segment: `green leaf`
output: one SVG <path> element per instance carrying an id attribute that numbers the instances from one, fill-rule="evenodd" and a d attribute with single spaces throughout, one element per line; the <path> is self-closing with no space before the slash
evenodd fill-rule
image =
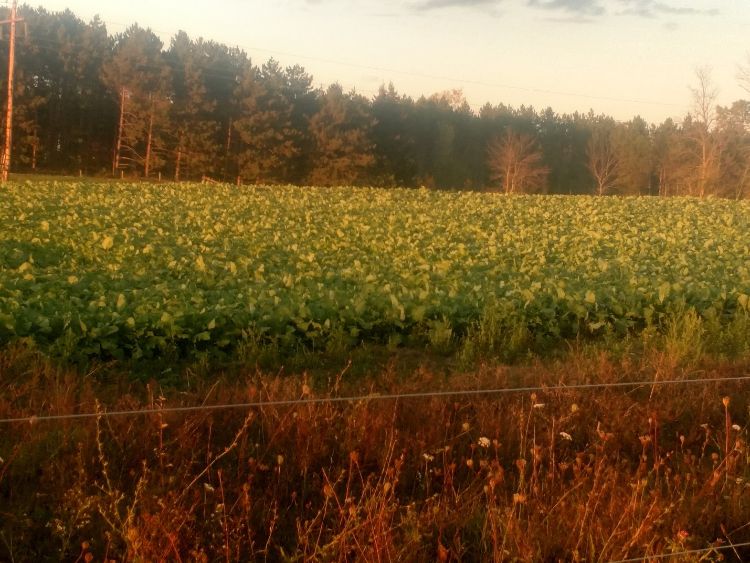
<path id="1" fill-rule="evenodd" d="M 663 303 L 665 299 L 669 296 L 671 289 L 671 284 L 668 282 L 663 282 L 658 289 L 658 295 L 659 303 Z"/>

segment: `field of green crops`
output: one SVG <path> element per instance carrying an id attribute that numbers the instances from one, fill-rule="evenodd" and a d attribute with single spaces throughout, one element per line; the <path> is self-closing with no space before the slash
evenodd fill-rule
<path id="1" fill-rule="evenodd" d="M 243 342 L 291 347 L 322 348 L 334 342 L 348 346 L 363 342 L 420 345 L 458 340 L 490 314 L 510 326 L 522 326 L 536 338 L 562 339 L 580 335 L 619 334 L 659 325 L 672 311 L 693 308 L 705 318 L 724 320 L 747 308 L 750 291 L 750 203 L 719 200 L 522 196 L 395 189 L 265 187 L 29 182 L 0 188 L 0 343 L 27 338 L 51 354 L 127 358 L 233 350 Z"/>

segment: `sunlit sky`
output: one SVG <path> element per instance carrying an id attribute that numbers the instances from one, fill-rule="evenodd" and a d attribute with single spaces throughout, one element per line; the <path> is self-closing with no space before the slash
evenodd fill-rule
<path id="1" fill-rule="evenodd" d="M 414 97 L 460 88 L 474 110 L 485 103 L 550 107 L 561 113 L 593 109 L 624 121 L 638 114 L 652 123 L 689 112 L 696 67 L 711 66 L 721 105 L 750 95 L 741 89 L 736 78 L 738 65 L 747 63 L 750 50 L 750 0 L 469 0 L 207 0 L 117 0 L 33 0 L 29 3 L 53 11 L 69 8 L 85 21 L 98 13 L 112 34 L 120 32 L 131 22 L 152 28 L 168 44 L 170 37 L 178 30 L 245 49 L 257 65 L 272 57 L 284 65 L 301 64 L 314 76 L 316 86 L 336 82 L 371 97 L 382 83 L 393 82 L 398 91 Z"/>

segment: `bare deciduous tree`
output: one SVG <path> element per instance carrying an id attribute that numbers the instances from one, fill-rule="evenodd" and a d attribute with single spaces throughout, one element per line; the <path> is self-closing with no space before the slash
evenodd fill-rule
<path id="1" fill-rule="evenodd" d="M 549 172 L 549 168 L 543 164 L 543 156 L 536 139 L 532 135 L 517 133 L 508 128 L 504 136 L 493 140 L 488 147 L 488 164 L 490 171 L 490 180 L 494 183 L 499 183 L 504 193 L 508 194 L 519 193 L 531 193 L 544 190 Z"/>
<path id="2" fill-rule="evenodd" d="M 748 53 L 746 63 L 739 66 L 738 73 L 737 77 L 741 87 L 750 94 L 750 53 Z"/>
<path id="3" fill-rule="evenodd" d="M 613 145 L 612 138 L 612 130 L 603 125 L 598 125 L 593 127 L 591 136 L 587 144 L 587 165 L 596 183 L 595 188 L 596 194 L 601 196 L 613 189 L 617 176 L 618 161 L 616 152 Z"/>
<path id="4" fill-rule="evenodd" d="M 716 102 L 718 91 L 713 82 L 711 67 L 700 67 L 695 70 L 697 82 L 696 86 L 692 87 L 694 120 L 689 135 L 698 151 L 698 162 L 694 194 L 702 198 L 711 193 L 715 186 L 713 185 L 720 175 L 720 168 L 722 145 L 718 136 L 713 133 L 716 123 Z"/>
<path id="5" fill-rule="evenodd" d="M 746 195 L 750 186 L 750 101 L 741 100 L 734 102 L 730 107 L 717 107 L 717 123 L 714 135 L 718 137 L 722 148 L 721 155 L 721 177 L 716 195 L 740 199 Z"/>

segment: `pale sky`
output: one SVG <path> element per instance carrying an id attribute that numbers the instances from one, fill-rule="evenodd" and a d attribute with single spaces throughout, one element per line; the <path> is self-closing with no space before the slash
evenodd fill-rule
<path id="1" fill-rule="evenodd" d="M 314 77 L 316 86 L 336 82 L 370 97 L 381 83 L 393 82 L 398 91 L 415 97 L 460 87 L 474 110 L 485 104 L 532 105 L 538 109 L 550 106 L 558 113 L 595 110 L 625 121 L 637 114 L 651 122 L 685 115 L 692 104 L 690 91 L 696 66 L 711 66 L 721 105 L 749 96 L 736 82 L 737 66 L 750 60 L 750 0 L 404 0 L 211 0 L 199 2 L 194 0 L 32 0 L 28 3 L 54 11 L 69 8 L 85 21 L 98 13 L 113 34 L 134 21 L 157 32 L 167 45 L 174 32 L 183 29 L 192 37 L 200 36 L 243 48 L 257 65 L 272 57 L 284 65 L 299 63 Z"/>

